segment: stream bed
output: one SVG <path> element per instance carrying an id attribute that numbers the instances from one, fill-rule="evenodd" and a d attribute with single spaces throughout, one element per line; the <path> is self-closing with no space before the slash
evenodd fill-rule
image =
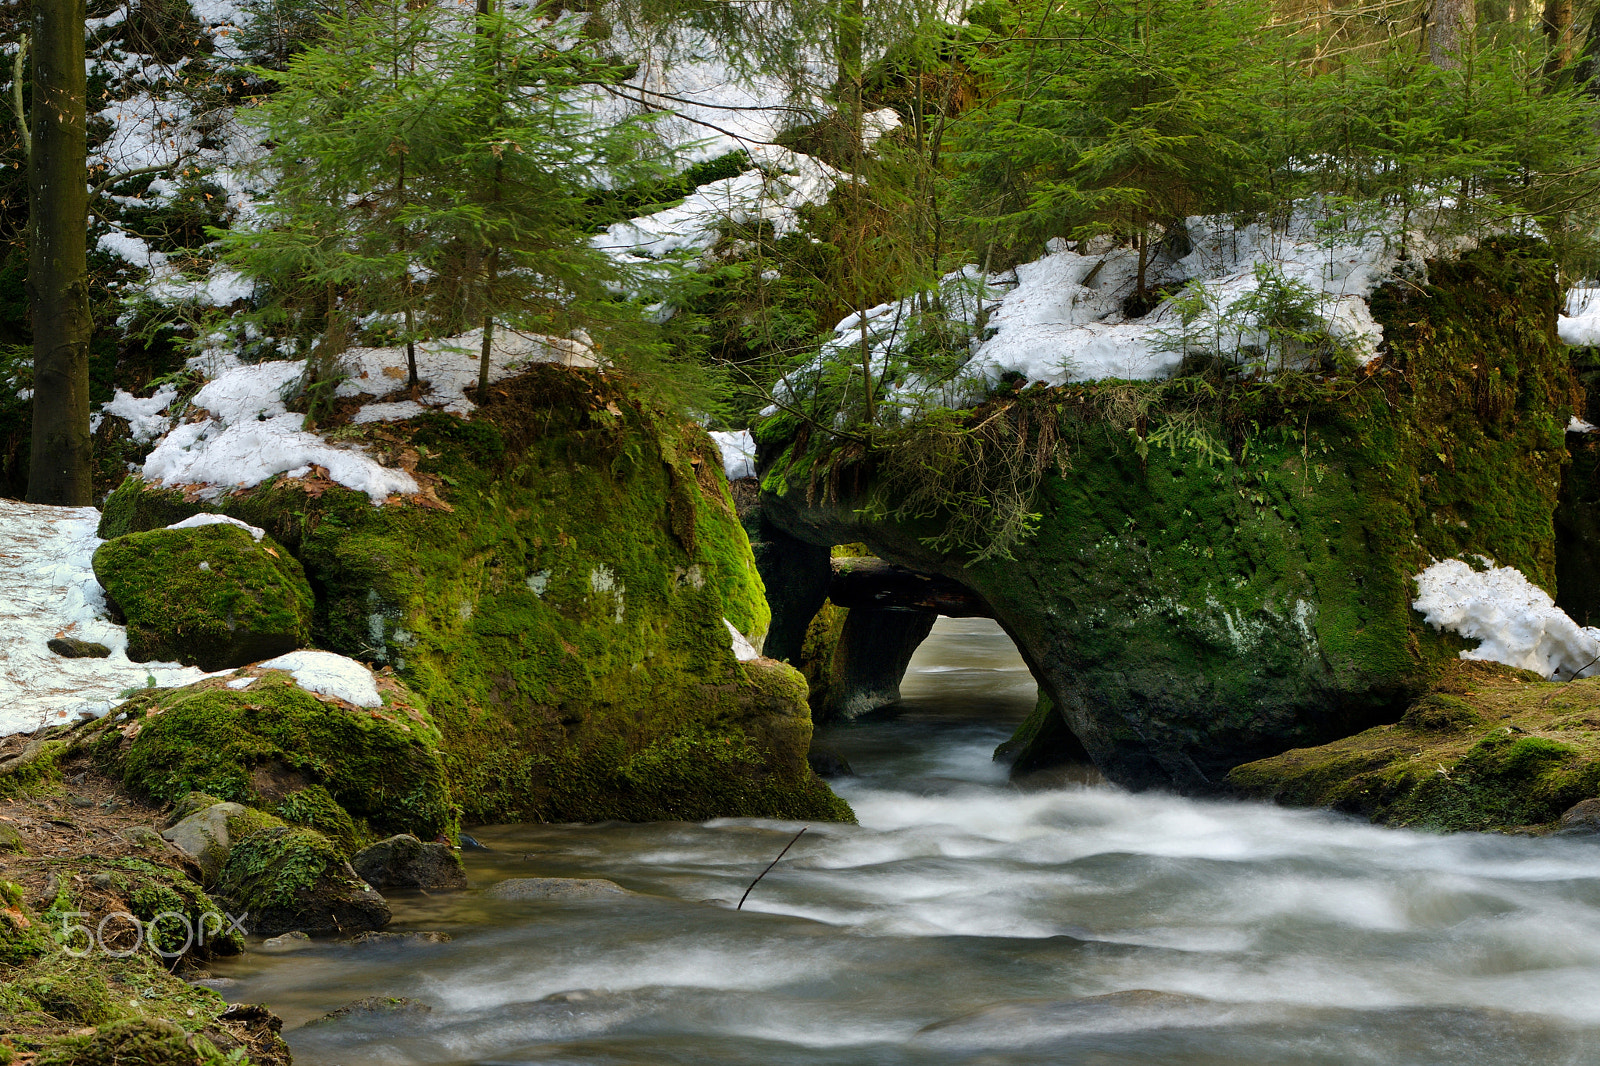
<path id="1" fill-rule="evenodd" d="M 395 930 L 444 931 L 449 943 L 316 944 L 288 954 L 251 953 L 211 968 L 228 1000 L 266 1003 L 281 1015 L 298 1064 L 568 1063 L 573 1064 L 1069 1064 L 1073 1066 L 1313 1064 L 1590 1066 L 1600 1062 L 1600 843 L 1389 831 L 1325 813 L 1121 792 L 1086 771 L 1058 771 L 1014 785 L 990 754 L 1032 707 L 1035 686 L 1010 642 L 992 621 L 942 619 L 914 658 L 897 716 L 826 730 L 821 741 L 847 758 L 858 774 L 833 783 L 859 814 L 860 826 L 811 825 L 737 912 L 734 903 L 801 825 L 735 818 L 706 824 L 508 825 L 473 831 L 492 850 L 463 852 L 474 888 L 458 895 L 394 895 Z M 504 877 L 607 877 L 636 894 L 588 901 L 500 903 L 481 891 Z M 327 1012 L 368 996 L 406 997 L 427 1007 L 315 1022 Z"/>

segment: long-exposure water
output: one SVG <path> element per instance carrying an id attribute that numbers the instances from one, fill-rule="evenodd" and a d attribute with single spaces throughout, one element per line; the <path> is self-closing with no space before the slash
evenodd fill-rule
<path id="1" fill-rule="evenodd" d="M 1059 772 L 1014 785 L 990 754 L 1032 706 L 1035 686 L 1007 638 L 991 622 L 942 620 L 914 659 L 897 716 L 827 730 L 822 737 L 858 774 L 834 783 L 858 813 L 860 826 L 812 825 L 738 912 L 732 903 L 801 826 L 740 818 L 701 824 L 495 826 L 475 834 L 493 850 L 464 852 L 473 887 L 463 894 L 394 896 L 395 929 L 447 931 L 449 943 L 314 944 L 291 954 L 249 954 L 213 970 L 227 999 L 267 1003 L 280 1013 L 299 1064 L 507 1063 L 636 1064 L 1032 1064 L 1238 1066 L 1289 1063 L 1442 1066 L 1600 1064 L 1600 846 L 1579 840 L 1437 835 L 1382 829 L 1330 814 L 1120 791 L 1085 773 Z M 608 877 L 635 894 L 587 901 L 498 902 L 482 891 L 503 877 Z M 342 1005 L 373 995 L 413 999 L 430 1008 L 313 1020 Z"/>

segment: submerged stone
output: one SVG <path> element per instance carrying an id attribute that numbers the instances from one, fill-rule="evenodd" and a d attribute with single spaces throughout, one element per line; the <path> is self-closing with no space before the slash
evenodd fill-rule
<path id="1" fill-rule="evenodd" d="M 634 894 L 613 882 L 603 879 L 581 878 L 516 878 L 500 882 L 489 889 L 487 895 L 493 899 L 522 902 L 529 901 L 546 901 L 588 900 L 618 898 Z"/>
<path id="2" fill-rule="evenodd" d="M 47 641 L 47 647 L 57 655 L 67 658 L 107 658 L 111 653 L 111 649 L 106 644 L 78 639 L 57 637 Z"/>

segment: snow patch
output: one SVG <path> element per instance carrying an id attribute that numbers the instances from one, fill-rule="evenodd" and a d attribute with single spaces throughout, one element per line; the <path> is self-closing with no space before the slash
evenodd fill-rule
<path id="1" fill-rule="evenodd" d="M 371 670 L 363 664 L 331 652 L 315 650 L 298 650 L 255 665 L 260 668 L 284 670 L 290 673 L 299 687 L 315 693 L 331 696 L 362 707 L 377 707 L 383 704 Z"/>
<path id="2" fill-rule="evenodd" d="M 1570 420 L 1565 431 L 1569 433 L 1591 433 L 1597 430 L 1597 426 L 1573 416 L 1568 419 Z"/>
<path id="3" fill-rule="evenodd" d="M 164 413 L 177 397 L 178 389 L 172 385 L 163 385 L 149 398 L 139 398 L 119 388 L 115 392 L 113 399 L 101 406 L 101 413 L 119 416 L 129 421 L 131 435 L 136 442 L 148 443 L 169 430 L 172 420 Z"/>
<path id="4" fill-rule="evenodd" d="M 1558 335 L 1563 342 L 1571 346 L 1600 346 L 1600 284 L 1587 283 L 1576 286 L 1569 292 L 1566 304 L 1566 314 L 1558 315 L 1557 329 Z"/>
<path id="5" fill-rule="evenodd" d="M 249 533 L 258 544 L 266 534 L 264 530 L 235 518 L 220 514 L 200 513 L 166 527 L 173 530 L 195 528 L 221 524 L 232 525 Z"/>
<path id="6" fill-rule="evenodd" d="M 157 686 L 181 686 L 208 676 L 198 669 L 165 662 L 134 663 L 126 655 L 126 630 L 109 619 L 103 591 L 92 571 L 92 556 L 102 541 L 95 533 L 101 516 L 96 509 L 55 507 L 0 499 L 0 650 L 0 735 L 34 731 L 42 726 L 67 723 L 82 713 L 101 716 L 112 708 L 124 690 L 145 687 L 152 679 Z M 104 644 L 112 650 L 108 658 L 66 659 L 48 650 L 45 642 L 59 635 Z"/>
<path id="7" fill-rule="evenodd" d="M 1419 594 L 1413 605 L 1429 624 L 1481 642 L 1478 648 L 1460 653 L 1462 659 L 1497 662 L 1513 667 L 1530 670 L 1548 678 L 1572 679 L 1600 674 L 1600 629 L 1578 626 L 1552 599 L 1515 568 L 1494 566 L 1490 560 L 1482 560 L 1488 568 L 1479 572 L 1463 560 L 1438 561 L 1416 576 Z"/>
<path id="8" fill-rule="evenodd" d="M 302 429 L 303 416 L 286 412 L 282 394 L 304 371 L 300 361 L 278 361 L 226 369 L 195 395 L 194 404 L 212 416 L 177 427 L 158 443 L 144 462 L 144 479 L 170 487 L 197 486 L 200 499 L 214 499 L 229 490 L 252 487 L 277 474 L 305 477 L 315 465 L 326 469 L 328 478 L 351 489 L 367 493 L 376 505 L 392 494 L 411 494 L 419 491 L 415 481 L 407 472 L 383 466 L 357 447 L 338 446 Z"/>
<path id="9" fill-rule="evenodd" d="M 730 635 L 730 646 L 737 660 L 742 661 L 754 660 L 761 657 L 760 653 L 748 639 L 737 628 L 730 620 L 723 618 Z"/>
<path id="10" fill-rule="evenodd" d="M 709 434 L 718 447 L 723 459 L 725 472 L 729 481 L 756 476 L 755 461 L 755 443 L 752 435 L 748 429 L 733 431 L 714 431 Z"/>

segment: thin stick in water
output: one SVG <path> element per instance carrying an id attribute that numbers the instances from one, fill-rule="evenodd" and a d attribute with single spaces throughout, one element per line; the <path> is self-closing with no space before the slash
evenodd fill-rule
<path id="1" fill-rule="evenodd" d="M 756 885 L 763 878 L 770 872 L 793 845 L 804 833 L 809 827 L 802 828 L 786 845 L 778 855 L 755 879 L 745 891 L 735 909 L 742 910 L 742 906 Z"/>

